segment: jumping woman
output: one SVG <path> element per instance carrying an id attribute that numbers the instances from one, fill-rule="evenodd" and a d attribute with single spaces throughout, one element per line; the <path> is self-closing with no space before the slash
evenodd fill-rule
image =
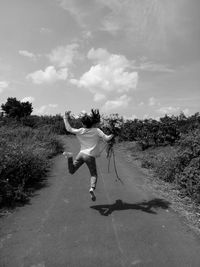
<path id="1" fill-rule="evenodd" d="M 90 181 L 90 187 L 89 192 L 93 201 L 95 201 L 96 197 L 94 192 L 96 187 L 97 182 L 97 178 L 96 157 L 100 156 L 100 151 L 99 144 L 101 139 L 107 142 L 111 140 L 115 136 L 111 135 L 106 135 L 103 131 L 98 128 L 100 121 L 100 117 L 99 110 L 95 110 L 91 109 L 91 115 L 85 114 L 81 117 L 82 127 L 78 129 L 72 128 L 69 121 L 70 115 L 70 111 L 65 112 L 65 115 L 63 116 L 66 130 L 76 135 L 77 138 L 80 144 L 80 151 L 73 162 L 73 154 L 70 152 L 64 152 L 63 155 L 68 158 L 68 169 L 71 174 L 75 173 L 78 168 L 85 163 L 88 167 L 91 176 Z"/>

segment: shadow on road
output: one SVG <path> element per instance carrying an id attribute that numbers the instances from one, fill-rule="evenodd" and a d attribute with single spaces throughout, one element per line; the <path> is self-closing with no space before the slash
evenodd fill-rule
<path id="1" fill-rule="evenodd" d="M 133 204 L 127 203 L 119 199 L 113 204 L 97 205 L 91 206 L 90 208 L 97 210 L 101 215 L 106 216 L 110 215 L 111 213 L 115 211 L 126 210 L 132 209 L 133 210 L 141 210 L 141 211 L 153 214 L 157 214 L 158 213 L 154 210 L 159 208 L 164 209 L 168 209 L 171 203 L 163 199 L 156 198 L 149 201 L 145 201 Z"/>

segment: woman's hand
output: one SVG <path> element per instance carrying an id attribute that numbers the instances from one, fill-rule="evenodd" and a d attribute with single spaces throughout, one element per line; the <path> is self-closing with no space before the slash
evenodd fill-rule
<path id="1" fill-rule="evenodd" d="M 64 117 L 68 119 L 70 116 L 71 111 L 66 111 Z"/>

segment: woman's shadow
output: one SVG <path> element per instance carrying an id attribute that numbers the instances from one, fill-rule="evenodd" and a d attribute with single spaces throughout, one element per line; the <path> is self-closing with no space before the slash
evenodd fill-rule
<path id="1" fill-rule="evenodd" d="M 113 204 L 97 205 L 91 206 L 90 208 L 97 210 L 101 215 L 106 216 L 107 216 L 113 213 L 111 212 L 122 210 L 130 210 L 128 209 L 137 210 L 141 210 L 141 211 L 153 214 L 157 214 L 154 210 L 160 208 L 164 209 L 168 209 L 171 203 L 163 199 L 156 198 L 149 201 L 145 201 L 133 204 L 127 203 L 119 199 Z"/>

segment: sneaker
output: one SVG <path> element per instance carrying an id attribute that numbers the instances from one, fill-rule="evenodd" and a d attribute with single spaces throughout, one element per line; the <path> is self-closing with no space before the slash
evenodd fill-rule
<path id="1" fill-rule="evenodd" d="M 91 196 L 91 200 L 94 201 L 96 200 L 96 197 L 94 192 L 94 188 L 90 188 L 89 192 Z"/>
<path id="2" fill-rule="evenodd" d="M 69 152 L 63 152 L 63 155 L 68 158 L 73 157 L 73 153 Z"/>

